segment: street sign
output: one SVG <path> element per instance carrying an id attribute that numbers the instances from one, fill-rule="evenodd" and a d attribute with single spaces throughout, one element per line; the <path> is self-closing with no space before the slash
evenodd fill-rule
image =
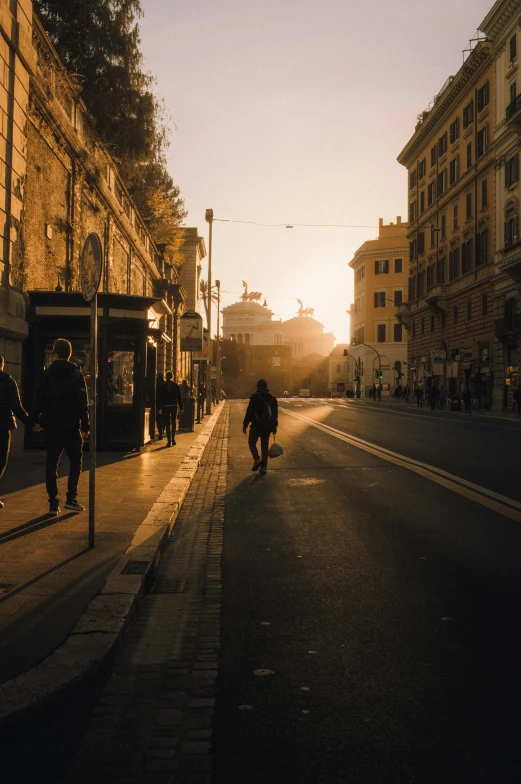
<path id="1" fill-rule="evenodd" d="M 80 259 L 80 284 L 82 293 L 84 298 L 87 302 L 91 302 L 94 298 L 98 291 L 101 279 L 103 262 L 102 246 L 99 236 L 91 232 L 86 239 Z"/>
<path id="2" fill-rule="evenodd" d="M 203 324 L 201 315 L 195 312 L 186 312 L 180 319 L 180 350 L 190 352 L 202 352 L 203 348 Z"/>

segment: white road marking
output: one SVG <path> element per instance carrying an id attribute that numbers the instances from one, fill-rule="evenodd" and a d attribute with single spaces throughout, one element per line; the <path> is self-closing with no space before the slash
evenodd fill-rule
<path id="1" fill-rule="evenodd" d="M 403 467 L 471 500 L 517 522 L 521 522 L 521 503 L 443 470 L 392 451 L 344 432 L 282 407 L 279 410 L 316 428 L 338 439 L 350 444 L 396 465 Z"/>

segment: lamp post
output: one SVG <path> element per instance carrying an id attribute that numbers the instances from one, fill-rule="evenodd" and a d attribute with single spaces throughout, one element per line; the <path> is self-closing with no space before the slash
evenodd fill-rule
<path id="1" fill-rule="evenodd" d="M 208 347 L 210 362 L 211 364 L 212 352 L 211 327 L 211 291 L 212 269 L 212 239 L 213 217 L 213 209 L 206 209 L 205 216 L 206 221 L 209 223 L 209 238 L 208 261 L 208 322 L 207 326 L 208 330 Z M 211 414 L 211 368 L 210 370 L 210 378 L 206 378 L 206 413 Z"/>
<path id="2" fill-rule="evenodd" d="M 216 344 L 217 348 L 216 367 L 216 395 L 217 403 L 220 403 L 221 370 L 221 360 L 220 337 L 220 280 L 215 280 L 215 287 L 217 290 L 217 339 Z"/>

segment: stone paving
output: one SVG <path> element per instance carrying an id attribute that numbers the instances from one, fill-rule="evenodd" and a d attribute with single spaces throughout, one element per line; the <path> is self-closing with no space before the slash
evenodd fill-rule
<path id="1" fill-rule="evenodd" d="M 221 577 L 229 413 L 227 409 L 215 427 L 159 565 L 153 590 L 142 602 L 134 622 L 126 634 L 101 697 L 93 711 L 87 731 L 63 781 L 67 784 L 211 784 L 211 738 L 220 637 Z"/>
<path id="2" fill-rule="evenodd" d="M 62 643 L 91 599 L 98 591 L 130 543 L 136 530 L 177 469 L 206 423 L 195 426 L 195 432 L 177 433 L 177 447 L 165 449 L 165 440 L 145 447 L 141 453 L 99 453 L 96 489 L 96 547 L 88 550 L 88 512 L 76 514 L 63 509 L 60 516 L 52 518 L 47 515 L 48 505 L 44 483 L 45 452 L 34 450 L 12 455 L 0 489 L 6 507 L 0 510 L 0 684 L 31 668 Z M 79 490 L 79 500 L 87 506 L 89 456 L 86 452 Z M 64 498 L 68 461 L 64 454 L 60 468 L 59 491 Z"/>

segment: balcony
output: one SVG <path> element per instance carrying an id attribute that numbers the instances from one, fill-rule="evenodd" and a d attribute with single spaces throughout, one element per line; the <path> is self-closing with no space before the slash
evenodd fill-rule
<path id="1" fill-rule="evenodd" d="M 512 317 L 505 317 L 494 322 L 494 327 L 495 337 L 501 340 L 505 340 L 510 337 L 519 335 L 521 332 L 521 314 L 516 314 Z"/>
<path id="2" fill-rule="evenodd" d="M 411 304 L 408 302 L 401 302 L 396 308 L 395 316 L 398 321 L 405 329 L 409 329 L 412 323 L 411 308 Z"/>
<path id="3" fill-rule="evenodd" d="M 521 93 L 507 106 L 506 113 L 506 121 L 510 123 L 513 126 L 521 130 Z"/>
<path id="4" fill-rule="evenodd" d="M 507 243 L 501 252 L 501 257 L 497 265 L 498 271 L 504 273 L 517 282 L 521 282 L 521 241 L 519 241 L 517 237 L 513 237 L 513 241 L 511 243 Z"/>
<path id="5" fill-rule="evenodd" d="M 427 293 L 426 300 L 427 306 L 437 314 L 445 312 L 447 308 L 446 299 L 447 287 L 443 285 L 437 285 L 430 288 Z"/>

